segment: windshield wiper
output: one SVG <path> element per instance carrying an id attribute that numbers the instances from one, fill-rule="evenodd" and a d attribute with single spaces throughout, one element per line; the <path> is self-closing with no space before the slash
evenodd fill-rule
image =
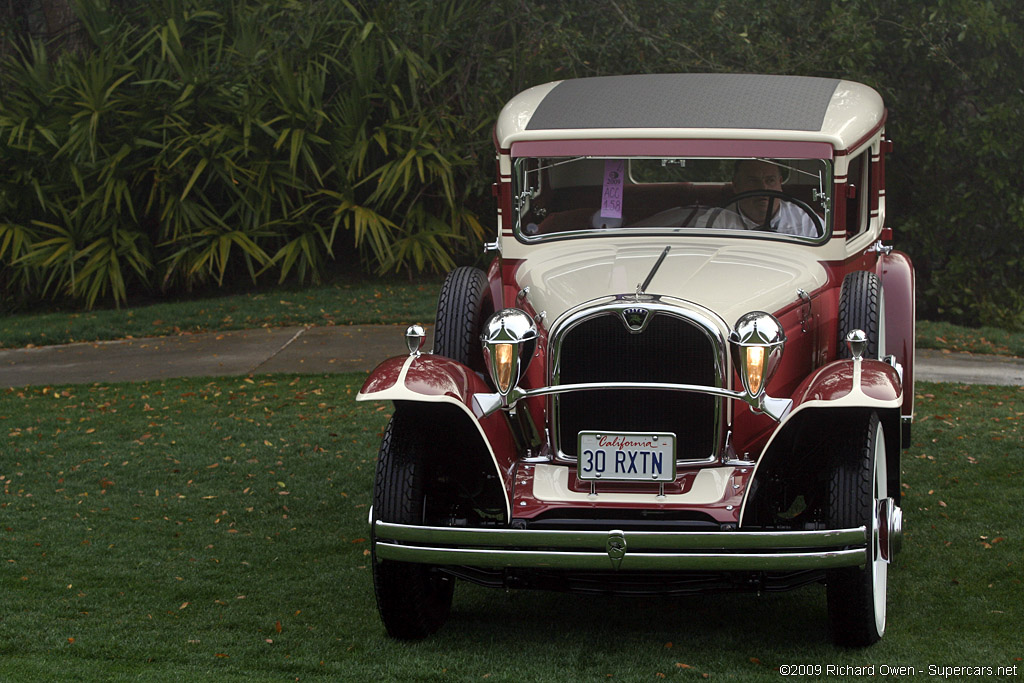
<path id="1" fill-rule="evenodd" d="M 638 284 L 636 293 L 638 296 L 644 294 L 649 285 L 665 259 L 671 248 L 671 246 L 666 246 L 657 260 L 647 277 L 642 284 Z"/>

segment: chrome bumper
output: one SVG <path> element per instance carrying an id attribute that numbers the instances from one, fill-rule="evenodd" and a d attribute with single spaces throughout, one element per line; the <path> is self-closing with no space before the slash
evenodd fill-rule
<path id="1" fill-rule="evenodd" d="M 868 559 L 866 527 L 834 530 L 773 532 L 759 531 L 703 532 L 571 531 L 549 530 L 488 529 L 415 526 L 376 521 L 374 528 L 374 546 L 377 559 L 438 565 L 454 565 L 493 569 L 512 567 L 579 570 L 607 570 L 788 571 L 863 566 Z"/>

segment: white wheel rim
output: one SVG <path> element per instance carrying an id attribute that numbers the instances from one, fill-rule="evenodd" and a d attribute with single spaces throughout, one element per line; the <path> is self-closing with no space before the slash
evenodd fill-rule
<path id="1" fill-rule="evenodd" d="M 886 618 L 887 572 L 888 562 L 883 556 L 880 544 L 887 535 L 878 527 L 882 521 L 879 506 L 887 500 L 887 480 L 886 459 L 883 430 L 879 422 L 875 434 L 873 460 L 873 521 L 871 573 L 875 627 L 879 637 L 884 633 Z"/>

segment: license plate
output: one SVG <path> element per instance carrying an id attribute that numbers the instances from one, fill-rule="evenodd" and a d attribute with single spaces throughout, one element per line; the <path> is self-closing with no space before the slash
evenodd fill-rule
<path id="1" fill-rule="evenodd" d="M 675 435 L 671 433 L 646 433 L 585 431 L 578 434 L 578 478 L 582 480 L 637 481 L 671 482 L 676 476 L 676 464 Z"/>

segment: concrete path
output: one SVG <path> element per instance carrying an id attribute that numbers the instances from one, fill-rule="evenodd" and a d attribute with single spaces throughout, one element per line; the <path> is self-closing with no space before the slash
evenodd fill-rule
<path id="1" fill-rule="evenodd" d="M 917 380 L 937 382 L 956 382 L 968 384 L 1013 385 L 1024 385 L 1024 359 L 1011 357 L 982 354 L 950 353 L 928 349 L 919 349 L 916 353 L 915 366 Z"/>
<path id="2" fill-rule="evenodd" d="M 407 353 L 404 338 L 404 326 L 367 325 L 362 326 L 306 327 L 273 328 L 73 344 L 23 349 L 0 350 L 0 388 L 29 385 L 143 381 L 179 377 L 255 375 L 284 372 L 317 373 L 340 372 L 368 372 L 387 357 Z M 433 343 L 428 331 L 427 348 Z"/>
<path id="3" fill-rule="evenodd" d="M 387 357 L 407 353 L 404 341 L 404 326 L 365 325 L 353 326 L 274 328 L 76 344 L 23 349 L 0 350 L 0 388 L 30 385 L 141 381 L 178 377 L 249 375 L 284 372 L 317 373 L 368 372 Z M 1015 385 L 1024 385 L 1024 359 L 918 350 L 916 379 L 928 381 Z M 433 343 L 428 330 L 427 349 Z"/>

